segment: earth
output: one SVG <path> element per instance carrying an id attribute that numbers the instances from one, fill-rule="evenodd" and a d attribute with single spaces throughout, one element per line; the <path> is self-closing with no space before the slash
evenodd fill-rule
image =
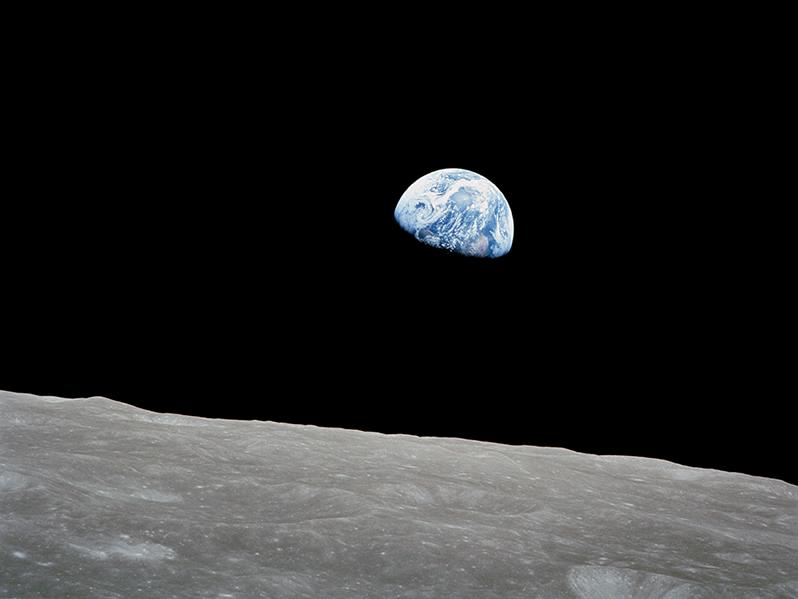
<path id="1" fill-rule="evenodd" d="M 485 177 L 469 170 L 450 168 L 432 172 L 420 178 L 409 187 L 400 198 L 394 213 L 396 220 L 403 229 L 412 234 L 420 241 L 431 246 L 470 256 L 497 258 L 506 254 L 511 250 L 514 232 L 513 218 L 508 202 L 498 187 Z"/>

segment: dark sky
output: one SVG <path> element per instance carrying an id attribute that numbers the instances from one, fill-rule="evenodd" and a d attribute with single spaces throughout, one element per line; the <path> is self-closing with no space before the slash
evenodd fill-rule
<path id="1" fill-rule="evenodd" d="M 495 47 L 449 46 L 370 58 L 373 40 L 331 40 L 327 50 L 305 57 L 297 50 L 242 35 L 221 46 L 178 43 L 168 30 L 157 46 L 71 39 L 64 52 L 29 51 L 20 72 L 20 135 L 3 219 L 8 333 L 0 389 L 71 396 L 102 395 L 155 410 L 207 416 L 263 419 L 565 447 L 583 451 L 653 456 L 698 465 L 796 480 L 786 459 L 793 427 L 783 418 L 778 378 L 785 365 L 770 342 L 779 295 L 762 253 L 763 234 L 751 214 L 737 155 L 739 141 L 714 69 L 651 48 L 634 52 L 600 36 L 567 43 L 557 36 Z M 447 167 L 468 167 L 499 185 L 514 211 L 516 238 L 511 254 L 499 260 L 465 259 L 423 247 L 396 226 L 392 210 L 404 189 L 426 172 Z"/>

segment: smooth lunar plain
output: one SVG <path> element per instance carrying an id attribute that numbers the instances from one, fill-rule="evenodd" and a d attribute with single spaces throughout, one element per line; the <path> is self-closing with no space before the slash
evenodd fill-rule
<path id="1" fill-rule="evenodd" d="M 651 459 L 586 455 L 562 449 L 509 446 L 454 439 L 397 436 L 266 422 L 218 420 L 154 413 L 102 398 L 73 400 L 0 392 L 0 598 L 253 598 L 694 599 L 798 598 L 798 487 L 776 480 L 688 467 Z"/>

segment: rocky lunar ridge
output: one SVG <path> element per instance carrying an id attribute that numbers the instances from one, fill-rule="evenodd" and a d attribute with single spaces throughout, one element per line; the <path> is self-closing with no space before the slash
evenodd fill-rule
<path id="1" fill-rule="evenodd" d="M 798 488 L 779 481 L 711 470 L 694 469 L 652 459 L 585 455 L 561 449 L 509 446 L 453 439 L 396 436 L 266 422 L 214 420 L 149 412 L 103 398 L 72 400 L 0 392 L 0 598 L 266 598 L 683 599 L 798 598 Z"/>

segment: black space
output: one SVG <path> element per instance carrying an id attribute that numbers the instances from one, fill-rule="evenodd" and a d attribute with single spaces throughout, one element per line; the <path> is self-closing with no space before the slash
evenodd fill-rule
<path id="1" fill-rule="evenodd" d="M 308 35 L 303 41 L 275 42 L 256 28 L 247 34 L 212 29 L 110 30 L 19 47 L 15 150 L 9 162 L 2 221 L 4 329 L 0 389 L 67 396 L 101 395 L 154 410 L 215 417 L 271 420 L 562 447 L 583 451 L 657 457 L 692 465 L 798 480 L 788 461 L 793 433 L 780 383 L 789 364 L 778 346 L 782 278 L 770 261 L 767 230 L 751 205 L 738 106 L 729 104 L 719 58 L 643 44 L 648 32 L 620 38 L 535 25 L 503 40 L 420 48 L 401 36 Z M 392 210 L 404 189 L 426 172 L 454 166 L 478 171 L 500 186 L 513 210 L 516 235 L 512 253 L 499 260 L 467 259 L 426 248 L 398 228 Z"/>

